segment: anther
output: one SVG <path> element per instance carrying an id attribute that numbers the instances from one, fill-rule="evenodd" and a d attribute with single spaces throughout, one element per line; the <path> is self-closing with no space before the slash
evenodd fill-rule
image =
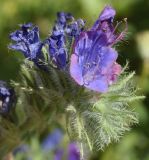
<path id="1" fill-rule="evenodd" d="M 97 65 L 97 64 L 94 60 L 92 63 L 93 65 Z"/>
<path id="2" fill-rule="evenodd" d="M 90 63 L 88 63 L 84 65 L 86 66 L 84 67 L 90 68 L 91 64 L 90 66 Z"/>
<path id="3" fill-rule="evenodd" d="M 102 28 L 103 33 L 104 32 L 107 32 L 107 29 L 106 28 Z"/>

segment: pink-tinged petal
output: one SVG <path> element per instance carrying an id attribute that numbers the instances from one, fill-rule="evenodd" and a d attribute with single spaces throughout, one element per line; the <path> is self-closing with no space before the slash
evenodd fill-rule
<path id="1" fill-rule="evenodd" d="M 109 84 L 112 84 L 117 81 L 117 78 L 121 73 L 122 68 L 121 67 L 118 63 L 115 62 L 109 71 L 108 76 L 108 80 Z"/>
<path id="2" fill-rule="evenodd" d="M 120 65 L 117 63 L 115 63 L 112 68 L 113 72 L 113 74 L 119 75 L 120 74 L 122 69 L 121 65 Z"/>
<path id="3" fill-rule="evenodd" d="M 73 79 L 80 85 L 83 85 L 83 80 L 81 67 L 79 65 L 78 60 L 78 56 L 74 54 L 72 54 L 71 57 L 70 70 L 70 74 Z"/>
<path id="4" fill-rule="evenodd" d="M 85 85 L 85 87 L 91 90 L 98 91 L 96 92 L 104 93 L 108 91 L 108 85 L 107 78 L 105 77 L 101 77 L 101 79 L 96 79 L 89 83 L 89 85 Z"/>
<path id="5" fill-rule="evenodd" d="M 101 51 L 103 55 L 101 63 L 101 67 L 100 65 L 101 69 L 101 74 L 107 74 L 107 73 L 112 66 L 113 64 L 116 60 L 118 56 L 117 51 L 116 52 L 113 48 L 107 47 L 103 47 Z"/>

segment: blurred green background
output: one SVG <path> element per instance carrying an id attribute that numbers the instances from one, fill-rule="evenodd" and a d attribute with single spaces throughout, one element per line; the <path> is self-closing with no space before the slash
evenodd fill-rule
<path id="1" fill-rule="evenodd" d="M 140 122 L 137 126 L 134 126 L 132 130 L 124 135 L 118 144 L 113 144 L 107 147 L 104 152 L 100 152 L 93 156 L 92 160 L 149 160 L 149 107 L 148 109 L 149 103 L 149 0 L 81 0 L 0 0 L 0 79 L 8 81 L 17 77 L 22 56 L 20 53 L 16 53 L 8 50 L 7 47 L 10 42 L 9 37 L 9 33 L 10 33 L 18 28 L 18 24 L 26 23 L 27 22 L 31 22 L 38 25 L 40 29 L 40 34 L 43 39 L 49 34 L 53 24 L 56 17 L 56 12 L 60 11 L 71 12 L 75 18 L 82 18 L 87 21 L 87 26 L 90 27 L 94 22 L 98 16 L 100 12 L 106 4 L 110 4 L 117 10 L 116 20 L 120 21 L 123 18 L 127 17 L 129 30 L 128 29 L 127 39 L 122 43 L 118 46 L 119 56 L 119 63 L 124 65 L 128 59 L 129 63 L 129 70 L 135 70 L 137 74 L 136 75 L 136 81 L 141 89 L 140 93 L 146 95 L 146 99 L 142 102 L 135 102 L 133 105 L 137 110 Z"/>

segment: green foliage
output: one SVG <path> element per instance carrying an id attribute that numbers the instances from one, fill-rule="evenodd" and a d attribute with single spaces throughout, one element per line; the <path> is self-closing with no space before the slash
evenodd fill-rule
<path id="1" fill-rule="evenodd" d="M 56 117 L 60 115 L 66 119 L 67 128 L 66 129 L 71 140 L 77 141 L 79 145 L 82 158 L 83 158 L 88 154 L 84 151 L 90 150 L 91 151 L 104 149 L 107 145 L 113 141 L 118 141 L 125 131 L 130 130 L 130 125 L 138 123 L 138 119 L 136 113 L 130 108 L 129 103 L 135 100 L 144 98 L 144 96 L 136 96 L 136 90 L 132 81 L 134 73 L 126 74 L 122 75 L 116 84 L 112 85 L 107 93 L 103 94 L 99 94 L 86 90 L 75 83 L 66 72 L 63 72 L 52 67 L 48 67 L 47 72 L 33 65 L 33 62 L 26 61 L 26 63 L 22 66 L 18 82 L 11 81 L 11 84 L 15 89 L 18 98 L 16 106 L 7 117 L 1 117 L 0 125 L 1 127 L 1 137 L 0 150 L 1 156 L 5 155 L 9 151 L 10 151 L 15 147 L 31 139 L 32 136 L 39 136 L 49 131 L 49 125 L 54 127 L 55 124 L 61 124 L 60 120 Z"/>
<path id="2" fill-rule="evenodd" d="M 134 71 L 133 73 L 127 75 L 123 75 L 121 76 L 119 81 L 115 85 L 111 86 L 108 93 L 100 95 L 101 96 L 94 95 L 93 100 L 91 100 L 91 103 L 84 108 L 79 107 L 70 105 L 67 109 L 68 114 L 67 121 L 67 129 L 69 134 L 71 138 L 76 140 L 77 139 L 80 143 L 81 148 L 80 148 L 82 156 L 84 155 L 84 154 L 83 146 L 85 142 L 86 144 L 91 151 L 94 150 L 98 150 L 102 149 L 106 146 L 113 141 L 117 142 L 124 133 L 125 131 L 129 131 L 132 124 L 137 124 L 138 122 L 137 114 L 130 108 L 129 103 L 136 100 L 142 99 L 145 97 L 143 96 L 136 96 L 136 91 L 138 90 L 134 88 L 134 83 L 133 85 L 132 79 L 134 75 Z"/>
<path id="3" fill-rule="evenodd" d="M 70 76 L 63 72 L 51 67 L 48 68 L 48 72 L 37 67 L 33 65 L 33 63 L 26 60 L 25 63 L 21 67 L 21 71 L 18 77 L 18 82 L 12 81 L 11 80 L 11 84 L 15 89 L 17 100 L 17 104 L 6 117 L 1 117 L 0 126 L 1 127 L 0 131 L 1 137 L 0 135 L 1 140 L 0 147 L 0 156 L 3 157 L 7 153 L 17 146 L 21 144 L 26 142 L 31 139 L 33 135 L 41 135 L 48 132 L 50 128 L 57 126 L 55 125 L 60 125 L 61 121 L 60 116 L 64 116 L 65 110 L 68 104 L 75 102 L 78 104 L 83 102 L 85 98 L 88 94 L 83 92 L 84 89 L 79 87 L 76 83 L 71 80 Z"/>

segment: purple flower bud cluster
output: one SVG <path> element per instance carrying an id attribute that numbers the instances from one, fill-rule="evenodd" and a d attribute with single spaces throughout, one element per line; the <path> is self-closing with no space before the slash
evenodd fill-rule
<path id="1" fill-rule="evenodd" d="M 53 63 L 60 69 L 62 69 L 66 67 L 66 64 L 68 60 L 68 50 L 66 45 L 67 41 L 67 39 L 68 37 L 70 42 L 73 37 L 77 37 L 79 35 L 83 28 L 84 24 L 83 20 L 79 19 L 80 20 L 75 21 L 73 17 L 70 13 L 59 12 L 57 15 L 57 20 L 54 27 L 53 28 L 52 34 L 48 39 L 47 41 L 49 45 L 49 53 Z"/>
<path id="2" fill-rule="evenodd" d="M 40 40 L 39 35 L 39 30 L 37 26 L 33 27 L 31 23 L 27 23 L 29 24 L 20 25 L 21 29 L 22 30 L 18 30 L 10 34 L 10 38 L 15 42 L 17 43 L 9 45 L 9 48 L 17 51 L 21 51 L 27 59 L 31 60 L 36 61 L 38 60 L 39 56 L 41 53 L 41 51 L 43 44 Z"/>
<path id="3" fill-rule="evenodd" d="M 66 44 L 67 39 L 69 36 L 69 40 L 70 42 L 73 37 L 77 37 L 81 32 L 83 30 L 84 22 L 83 20 L 79 19 L 76 22 L 73 17 L 70 13 L 59 12 L 58 14 L 57 12 L 57 20 L 53 28 L 52 34 L 44 41 L 42 43 L 39 36 L 39 28 L 36 26 L 32 27 L 34 26 L 30 23 L 21 25 L 20 24 L 21 30 L 17 30 L 14 32 L 10 34 L 10 39 L 17 43 L 9 45 L 9 48 L 17 51 L 21 51 L 27 59 L 33 61 L 39 66 L 38 64 L 39 60 L 43 60 L 43 56 L 41 54 L 42 47 L 46 44 L 48 44 L 49 48 L 49 56 L 51 60 L 59 69 L 63 69 L 66 67 L 66 63 L 68 60 L 68 56 Z"/>
<path id="4" fill-rule="evenodd" d="M 30 24 L 21 25 L 21 32 L 20 30 L 13 32 L 10 36 L 11 39 L 16 42 L 16 44 L 10 45 L 9 48 L 19 51 L 23 52 L 24 56 L 30 60 L 34 61 L 36 63 L 39 58 L 41 54 L 41 50 L 44 45 L 48 45 L 48 54 L 50 65 L 51 63 L 59 69 L 64 71 L 68 71 L 68 66 L 69 68 L 70 75 L 76 83 L 89 89 L 100 93 L 107 92 L 110 85 L 116 82 L 117 78 L 121 72 L 121 67 L 116 61 L 118 57 L 118 53 L 114 48 L 114 44 L 115 44 L 124 38 L 126 32 L 127 26 L 124 31 L 119 34 L 115 33 L 119 25 L 118 23 L 114 28 L 113 22 L 116 12 L 111 6 L 106 6 L 101 13 L 99 17 L 94 24 L 88 31 L 84 29 L 85 22 L 81 19 L 75 20 L 71 14 L 67 13 L 61 12 L 57 14 L 57 19 L 53 28 L 51 35 L 43 42 L 40 41 L 38 27 L 34 27 Z M 71 46 L 72 53 L 70 53 L 68 47 L 72 41 L 73 38 L 75 40 Z M 70 54 L 72 55 L 69 57 Z"/>
<path id="5" fill-rule="evenodd" d="M 8 87 L 6 83 L 4 81 L 0 81 L 0 114 L 5 114 L 9 112 L 10 108 L 12 105 L 14 101 L 14 91 L 13 89 Z"/>

